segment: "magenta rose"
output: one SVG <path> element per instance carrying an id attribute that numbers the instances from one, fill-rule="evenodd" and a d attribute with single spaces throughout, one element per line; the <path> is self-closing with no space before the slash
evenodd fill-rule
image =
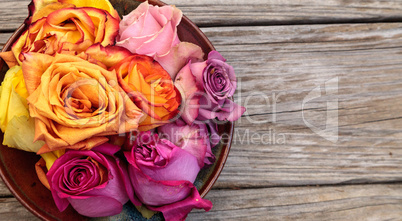
<path id="1" fill-rule="evenodd" d="M 204 164 L 210 165 L 214 162 L 215 158 L 211 150 L 211 146 L 210 136 L 208 132 L 207 128 L 205 124 L 196 124 L 188 125 L 181 119 L 179 119 L 174 122 L 162 126 L 157 128 L 159 135 L 165 139 L 167 139 L 173 143 L 177 146 L 190 153 L 197 158 L 198 163 L 200 168 L 204 168 Z M 212 138 L 217 138 L 220 136 L 211 137 Z"/>
<path id="2" fill-rule="evenodd" d="M 196 157 L 165 139 L 160 139 L 157 134 L 153 134 L 149 131 L 138 134 L 132 150 L 124 153 L 129 163 L 128 171 L 135 195 L 130 196 L 131 201 L 138 206 L 144 204 L 150 210 L 162 212 L 166 221 L 175 220 L 184 220 L 189 212 L 194 208 L 209 210 L 213 207 L 210 201 L 201 198 L 196 188 L 193 184 L 200 169 Z"/>
<path id="3" fill-rule="evenodd" d="M 226 63 L 226 61 L 218 51 L 212 51 L 208 54 L 208 58 L 205 62 L 192 64 L 191 68 L 192 74 L 196 77 L 197 85 L 204 88 L 206 95 L 202 96 L 199 101 L 199 108 L 198 119 L 202 120 L 218 118 L 220 120 L 236 121 L 245 112 L 245 108 L 235 103 L 230 99 L 233 95 L 237 86 L 237 82 L 233 67 Z"/>
<path id="4" fill-rule="evenodd" d="M 90 150 L 67 150 L 66 153 L 56 160 L 46 175 L 49 182 L 51 191 L 56 205 L 60 211 L 64 211 L 70 204 L 79 213 L 85 216 L 92 217 L 97 217 L 110 216 L 118 214 L 122 211 L 123 206 L 129 199 L 126 189 L 130 190 L 130 183 L 127 173 L 127 169 L 120 165 L 119 159 L 113 155 L 120 150 L 120 147 L 106 143 Z"/>
<path id="5" fill-rule="evenodd" d="M 150 56 L 160 63 L 163 68 L 170 74 L 173 80 L 179 70 L 185 65 L 186 61 L 190 59 L 194 61 L 202 60 L 204 54 L 203 53 L 200 47 L 194 44 L 180 41 L 177 32 L 177 28 L 182 18 L 182 11 L 173 6 L 169 5 L 160 7 L 151 5 L 147 2 L 142 3 L 134 10 L 127 15 L 123 17 L 120 23 L 119 34 L 117 37 L 116 45 L 126 48 L 133 53 Z"/>

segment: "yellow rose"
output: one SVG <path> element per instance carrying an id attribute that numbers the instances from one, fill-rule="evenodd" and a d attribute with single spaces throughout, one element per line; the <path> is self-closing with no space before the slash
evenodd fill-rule
<path id="1" fill-rule="evenodd" d="M 116 73 L 76 56 L 67 54 L 57 54 L 53 56 L 37 53 L 26 53 L 22 68 L 29 95 L 28 99 L 30 115 L 35 118 L 35 140 L 43 140 L 47 143 L 40 149 L 39 154 L 65 148 L 78 149 L 89 149 L 108 141 L 105 136 L 128 132 L 138 128 L 138 123 L 143 115 L 140 109 L 130 100 L 128 95 L 119 87 Z"/>
<path id="2" fill-rule="evenodd" d="M 21 67 L 22 66 L 15 66 L 8 70 L 0 87 L 0 127 L 3 133 L 4 133 L 3 144 L 12 147 L 32 152 L 36 152 L 43 146 L 44 142 L 34 142 L 34 120 L 29 116 L 27 101 L 28 93 L 26 89 Z"/>

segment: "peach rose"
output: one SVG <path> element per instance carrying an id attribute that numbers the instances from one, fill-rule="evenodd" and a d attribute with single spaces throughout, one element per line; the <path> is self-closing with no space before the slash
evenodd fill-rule
<path id="1" fill-rule="evenodd" d="M 145 131 L 167 123 L 178 114 L 178 108 L 180 104 L 180 94 L 176 89 L 170 76 L 153 58 L 143 55 L 133 55 L 128 57 L 116 65 L 111 68 L 117 72 L 119 83 L 124 90 L 129 94 L 134 103 L 148 115 L 140 124 L 140 130 Z"/>
<path id="2" fill-rule="evenodd" d="M 87 59 L 93 59 L 101 62 L 107 66 L 111 70 L 116 71 L 119 83 L 123 89 L 130 97 L 135 104 L 146 114 L 146 118 L 140 122 L 139 130 L 144 131 L 149 130 L 167 123 L 178 114 L 178 108 L 181 102 L 180 92 L 176 89 L 170 76 L 159 63 L 149 56 L 133 54 L 126 49 L 118 46 L 113 46 L 103 47 L 98 44 L 90 47 L 86 52 L 90 57 Z"/>
<path id="3" fill-rule="evenodd" d="M 141 111 L 128 97 L 118 84 L 116 73 L 76 56 L 65 54 L 57 54 L 53 56 L 37 53 L 28 53 L 24 55 L 26 59 L 22 65 L 24 77 L 29 95 L 28 99 L 30 115 L 35 119 L 35 140 L 43 140 L 47 143 L 39 150 L 39 154 L 60 149 L 90 149 L 108 140 L 105 136 L 128 132 L 138 128 L 138 123 L 143 115 Z"/>
<path id="4" fill-rule="evenodd" d="M 9 53 L 3 53 L 2 56 L 10 66 L 12 66 L 25 60 L 24 53 L 35 52 L 51 55 L 58 53 L 66 53 L 77 54 L 86 50 L 87 48 L 95 43 L 99 43 L 104 46 L 113 44 L 118 31 L 119 19 L 115 18 L 106 11 L 101 9 L 84 7 L 85 8 L 78 8 L 70 4 L 54 3 L 45 6 L 32 16 L 33 23 L 28 26 L 28 28 L 12 46 L 12 55 Z M 37 20 L 36 15 L 43 15 L 47 17 L 42 17 Z M 11 60 L 15 57 L 14 61 Z"/>

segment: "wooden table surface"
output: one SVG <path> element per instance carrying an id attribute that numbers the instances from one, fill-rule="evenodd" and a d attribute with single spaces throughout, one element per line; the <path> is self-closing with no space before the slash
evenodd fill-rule
<path id="1" fill-rule="evenodd" d="M 247 111 L 237 124 L 232 148 L 225 167 L 218 181 L 206 197 L 215 204 L 211 212 L 194 211 L 187 216 L 189 220 L 402 220 L 402 0 L 378 0 L 247 0 L 165 0 L 170 4 L 174 4 L 199 26 L 221 53 L 235 69 L 239 82 L 235 100 L 246 107 Z M 27 16 L 28 0 L 0 0 L 0 48 Z M 0 220 L 38 220 L 13 197 L 0 180 Z"/>

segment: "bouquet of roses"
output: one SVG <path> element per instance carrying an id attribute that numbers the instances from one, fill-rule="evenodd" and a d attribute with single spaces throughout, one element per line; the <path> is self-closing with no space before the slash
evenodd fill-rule
<path id="1" fill-rule="evenodd" d="M 153 6 L 145 2 L 126 15 L 119 15 L 108 0 L 33 0 L 29 6 L 29 15 L 25 22 L 25 30 L 13 45 L 10 51 L 0 53 L 0 57 L 10 66 L 0 87 L 0 126 L 4 134 L 3 145 L 41 154 L 42 159 L 36 164 L 37 176 L 51 192 L 56 205 L 61 212 L 70 205 L 80 214 L 91 217 L 111 216 L 120 213 L 124 204 L 130 201 L 145 214 L 161 211 L 166 220 L 183 220 L 193 208 L 209 210 L 213 207 L 210 201 L 201 198 L 197 188 L 193 185 L 199 170 L 215 162 L 211 149 L 218 144 L 217 133 L 217 123 L 227 121 L 236 121 L 246 110 L 231 100 L 236 88 L 236 78 L 233 69 L 217 51 L 211 51 L 206 58 L 200 47 L 192 43 L 180 41 L 176 30 L 182 18 L 182 12 L 173 6 Z"/>

